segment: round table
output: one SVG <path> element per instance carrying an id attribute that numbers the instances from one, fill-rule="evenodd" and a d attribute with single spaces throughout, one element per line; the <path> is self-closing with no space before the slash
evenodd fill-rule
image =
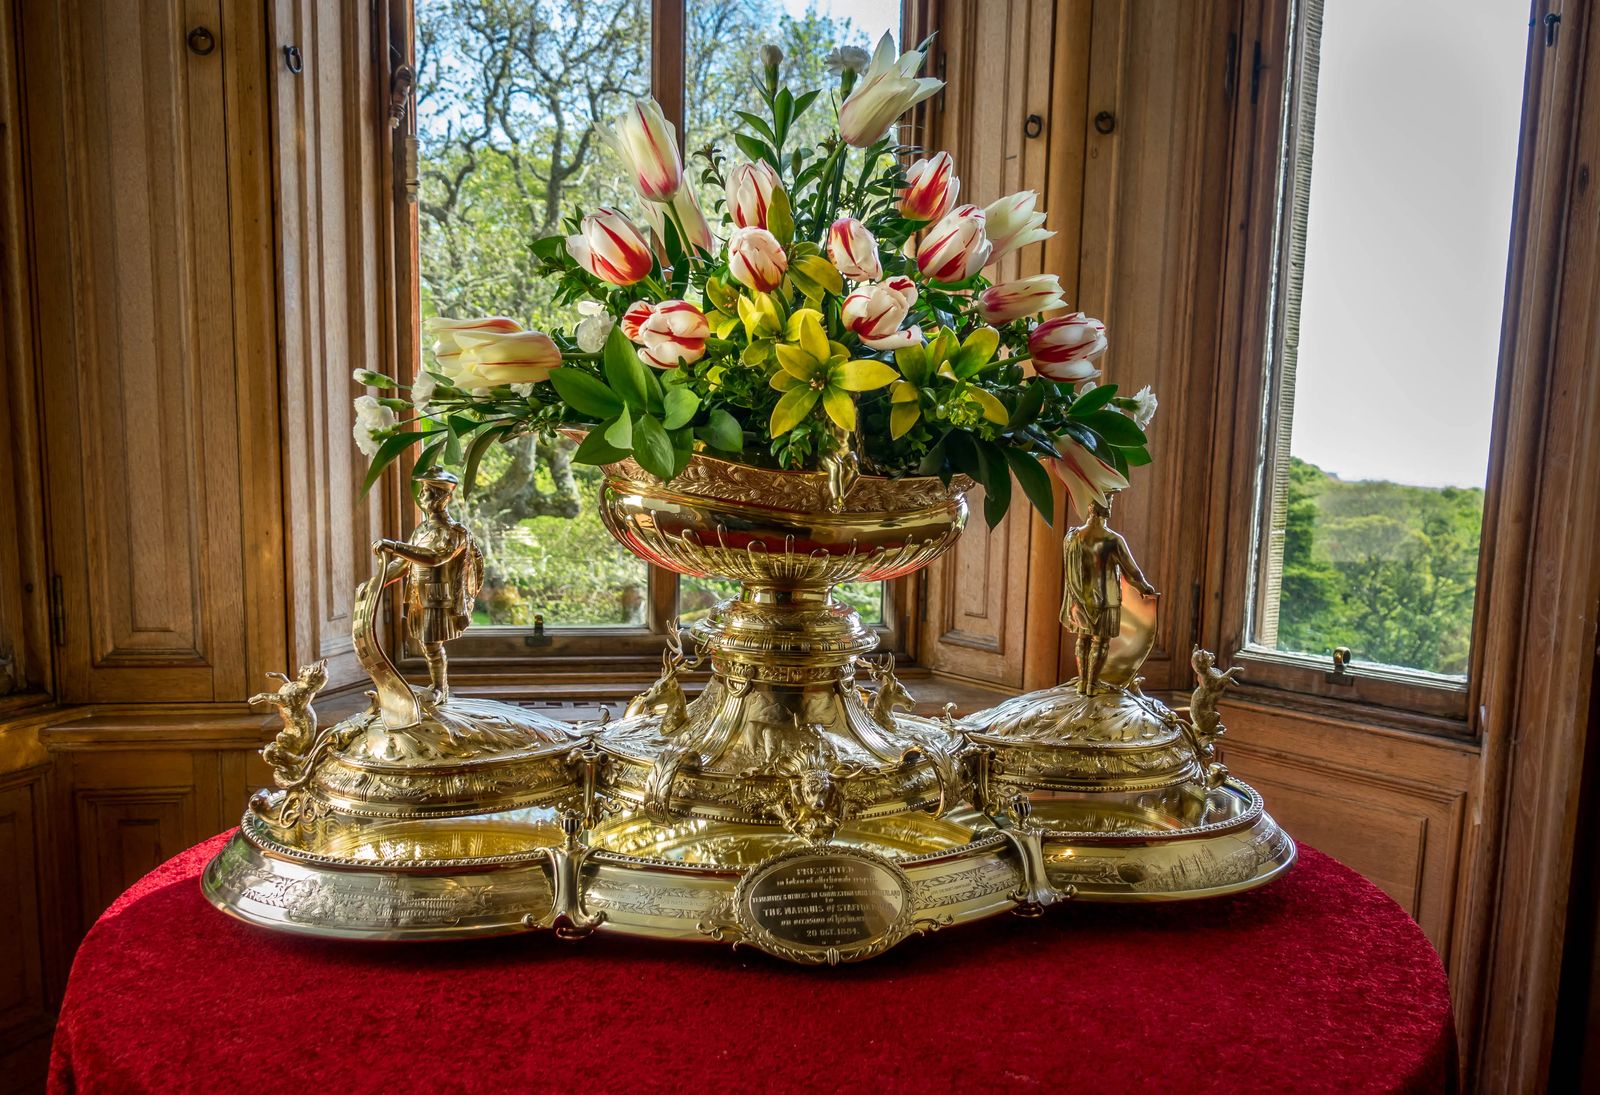
<path id="1" fill-rule="evenodd" d="M 135 885 L 100 918 L 77 953 L 60 1015 L 50 1074 L 51 1092 L 236 1091 L 877 1091 L 1273 1092 L 1440 1091 L 1454 1087 L 1454 1031 L 1444 970 L 1421 931 L 1392 900 L 1352 871 L 1307 847 L 1288 876 L 1256 892 L 1194 903 L 1132 906 L 1061 905 L 1035 921 L 1006 916 L 910 940 L 869 962 L 829 969 L 791 967 L 757 952 L 595 935 L 574 945 L 541 933 L 496 940 L 433 944 L 337 944 L 278 935 L 231 920 L 205 902 L 197 878 L 225 836 L 178 855 Z"/>

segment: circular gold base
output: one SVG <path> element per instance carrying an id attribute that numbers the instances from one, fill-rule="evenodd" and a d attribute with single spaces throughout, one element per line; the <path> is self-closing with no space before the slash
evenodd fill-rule
<path id="1" fill-rule="evenodd" d="M 1245 783 L 1231 777 L 1209 791 L 1192 784 L 1145 793 L 1034 793 L 1028 825 L 1040 835 L 1046 878 L 1056 891 L 1071 891 L 1075 899 L 1102 902 L 1144 902 L 1193 899 L 1241 891 L 1265 884 L 1293 866 L 1297 853 L 1295 843 L 1263 808 L 1261 796 Z"/>
<path id="2" fill-rule="evenodd" d="M 424 940 L 496 935 L 526 930 L 551 916 L 554 894 L 548 862 L 564 835 L 554 810 L 545 806 L 469 818 L 380 820 L 332 816 L 305 827 L 284 830 L 271 825 L 254 807 L 202 877 L 202 892 L 222 911 L 258 926 L 309 936 L 373 940 Z"/>

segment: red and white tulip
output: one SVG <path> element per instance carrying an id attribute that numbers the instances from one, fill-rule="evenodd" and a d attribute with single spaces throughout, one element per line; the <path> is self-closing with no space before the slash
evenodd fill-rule
<path id="1" fill-rule="evenodd" d="M 912 50 L 896 57 L 893 35 L 884 33 L 867 69 L 839 109 L 838 119 L 841 136 L 851 146 L 865 148 L 880 140 L 896 120 L 914 105 L 932 96 L 944 85 L 942 80 L 916 77 L 923 60 L 922 52 Z"/>
<path id="2" fill-rule="evenodd" d="M 915 284 L 908 277 L 896 276 L 879 283 L 862 284 L 844 298 L 841 308 L 841 318 L 846 328 L 857 334 L 865 345 L 875 349 L 884 350 L 919 344 L 922 340 L 921 329 L 915 326 L 902 330 L 901 326 L 918 296 Z"/>
<path id="3" fill-rule="evenodd" d="M 779 287 L 788 268 L 788 258 L 776 237 L 763 228 L 741 227 L 733 230 L 728 241 L 729 267 L 731 276 L 741 284 L 755 292 L 772 292 Z"/>
<path id="4" fill-rule="evenodd" d="M 574 260 L 589 273 L 612 285 L 627 286 L 638 282 L 650 273 L 654 261 L 648 243 L 640 231 L 625 215 L 610 208 L 602 207 L 582 219 L 579 234 L 567 237 L 566 248 Z"/>
<path id="5" fill-rule="evenodd" d="M 764 160 L 739 165 L 729 176 L 726 189 L 728 210 L 736 227 L 768 228 L 768 215 L 774 191 L 782 188 L 778 173 Z"/>
<path id="6" fill-rule="evenodd" d="M 639 345 L 641 358 L 657 369 L 675 368 L 682 364 L 692 364 L 704 356 L 707 340 L 710 336 L 709 324 L 703 312 L 690 302 L 674 299 L 655 305 L 641 300 L 629 307 L 622 321 L 623 333 L 632 341 Z"/>
<path id="7" fill-rule="evenodd" d="M 1093 362 L 1107 349 L 1106 328 L 1101 321 L 1080 312 L 1048 320 L 1038 325 L 1029 335 L 1028 348 L 1034 371 L 1052 380 L 1074 382 L 1098 375 L 1099 371 Z"/>
<path id="8" fill-rule="evenodd" d="M 876 239 L 860 221 L 851 217 L 841 217 L 832 224 L 828 238 L 829 259 L 844 277 L 858 281 L 873 281 L 882 276 L 882 268 Z"/>
<path id="9" fill-rule="evenodd" d="M 460 353 L 448 364 L 441 363 L 441 370 L 456 387 L 478 394 L 496 386 L 530 384 L 546 380 L 551 372 L 562 363 L 560 350 L 547 335 L 536 331 L 501 332 L 478 330 L 456 332 Z"/>
<path id="10" fill-rule="evenodd" d="M 1042 228 L 1046 218 L 1045 212 L 1036 210 L 1037 194 L 1032 190 L 1014 193 L 985 207 L 986 233 L 993 246 L 990 261 L 997 261 L 1027 245 L 1053 237 L 1056 232 Z"/>
<path id="11" fill-rule="evenodd" d="M 897 192 L 899 213 L 908 220 L 931 223 L 939 221 L 947 215 L 955 205 L 960 189 L 960 180 L 954 175 L 954 160 L 948 152 L 941 151 L 933 156 L 915 161 L 906 170 L 907 187 Z"/>
<path id="12" fill-rule="evenodd" d="M 932 281 L 950 283 L 963 281 L 980 271 L 990 260 L 991 246 L 985 234 L 985 213 L 974 205 L 963 205 L 954 210 L 938 222 L 924 237 L 917 250 L 916 260 L 921 273 Z"/>
<path id="13" fill-rule="evenodd" d="M 488 317 L 468 319 L 457 319 L 445 317 L 429 317 L 422 322 L 425 335 L 433 338 L 432 350 L 442 372 L 460 355 L 461 347 L 457 338 L 459 334 L 483 331 L 503 334 L 521 331 L 521 325 L 514 320 L 504 317 Z"/>
<path id="14" fill-rule="evenodd" d="M 683 168 L 673 129 L 667 122 L 659 105 L 653 98 L 638 101 L 617 122 L 611 135 L 611 141 L 631 173 L 636 189 L 647 201 L 665 203 L 671 201 L 683 183 Z"/>
<path id="15" fill-rule="evenodd" d="M 979 293 L 979 311 L 985 322 L 991 324 L 1004 324 L 1014 320 L 1067 306 L 1057 274 L 1041 274 L 990 287 Z"/>
<path id="16" fill-rule="evenodd" d="M 1061 455 L 1057 458 L 1046 458 L 1045 462 L 1051 471 L 1063 484 L 1074 508 L 1080 516 L 1088 517 L 1091 502 L 1108 503 L 1108 494 L 1124 489 L 1130 484 L 1122 474 L 1070 437 L 1064 435 L 1056 439 L 1056 446 Z"/>

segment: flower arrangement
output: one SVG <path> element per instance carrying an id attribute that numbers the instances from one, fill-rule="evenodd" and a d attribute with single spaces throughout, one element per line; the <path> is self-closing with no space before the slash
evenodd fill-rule
<path id="1" fill-rule="evenodd" d="M 468 490 L 487 447 L 524 434 L 562 428 L 586 431 L 573 459 L 602 465 L 630 457 L 665 482 L 681 473 L 697 450 L 753 465 L 888 476 L 966 474 L 985 488 L 985 517 L 994 525 L 1009 508 L 1013 480 L 1047 520 L 1053 520 L 1052 472 L 1064 483 L 1076 509 L 1127 485 L 1128 468 L 1149 462 L 1145 431 L 1156 405 L 1148 388 L 1130 398 L 1094 381 L 1107 342 L 1101 321 L 1068 309 L 1056 275 L 1043 274 L 995 285 L 982 272 L 990 263 L 1052 236 L 1030 190 L 981 206 L 961 203 L 954 161 L 896 142 L 895 120 L 944 85 L 920 76 L 922 49 L 899 54 L 886 34 L 875 51 L 838 49 L 837 129 L 813 148 L 788 148 L 795 122 L 821 101 L 822 89 L 795 92 L 779 83 L 780 52 L 765 46 L 756 82 L 766 113 L 741 112 L 737 164 L 712 147 L 697 154 L 699 195 L 679 154 L 674 133 L 653 99 L 635 104 L 609 136 L 632 176 L 642 217 L 603 207 L 570 221 L 570 234 L 539 240 L 535 252 L 578 317 L 570 330 L 533 331 L 506 317 L 426 320 L 434 360 L 405 398 L 366 395 L 357 401 L 356 438 L 372 461 L 369 484 L 413 445 L 421 445 L 417 469 L 440 461 L 462 465 Z M 374 387 L 396 389 L 393 379 L 363 370 L 356 378 Z"/>

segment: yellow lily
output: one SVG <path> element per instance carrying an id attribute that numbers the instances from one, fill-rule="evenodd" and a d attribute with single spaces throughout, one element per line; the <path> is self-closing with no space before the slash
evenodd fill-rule
<path id="1" fill-rule="evenodd" d="M 784 435 L 807 417 L 820 400 L 828 417 L 841 429 L 852 430 L 856 427 L 856 409 L 851 393 L 880 389 L 898 378 L 894 369 L 878 361 L 849 359 L 849 352 L 842 344 L 828 340 L 823 329 L 821 313 L 813 309 L 798 309 L 789 319 L 787 341 L 775 347 L 780 367 L 770 380 L 771 387 L 784 393 L 771 413 L 770 430 L 773 437 Z"/>

